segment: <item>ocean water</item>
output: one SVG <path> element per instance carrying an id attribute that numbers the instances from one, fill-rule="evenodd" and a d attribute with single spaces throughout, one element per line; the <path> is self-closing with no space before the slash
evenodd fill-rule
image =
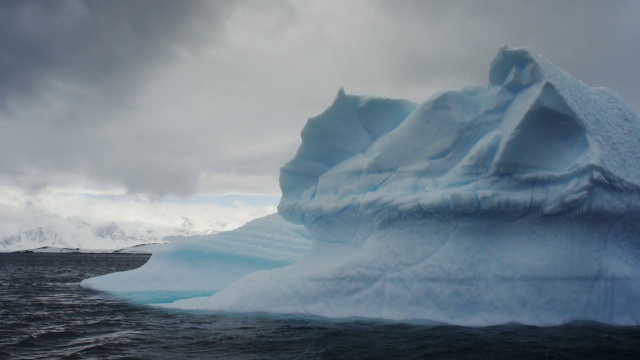
<path id="1" fill-rule="evenodd" d="M 428 324 L 406 324 L 355 319 L 335 320 L 311 317 L 258 314 L 236 314 L 171 310 L 129 303 L 107 294 L 81 288 L 78 283 L 85 278 L 111 272 L 136 268 L 147 260 L 149 256 L 97 254 L 14 254 L 0 253 L 0 359 L 266 359 L 352 359 L 356 358 L 379 359 L 446 358 L 457 359 L 500 358 L 546 358 L 559 359 L 608 358 L 640 359 L 640 327 L 616 327 L 593 323 L 573 323 L 556 327 L 534 327 L 515 324 L 476 328 Z"/>

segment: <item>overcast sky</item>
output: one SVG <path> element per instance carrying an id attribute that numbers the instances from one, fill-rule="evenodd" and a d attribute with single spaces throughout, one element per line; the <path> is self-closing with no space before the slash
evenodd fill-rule
<path id="1" fill-rule="evenodd" d="M 528 46 L 590 85 L 610 87 L 640 113 L 640 72 L 637 65 L 640 52 L 640 1 L 539 0 L 531 1 L 290 0 L 236 1 L 113 0 L 109 1 L 0 1 L 0 189 L 8 189 L 24 198 L 54 193 L 142 195 L 162 202 L 169 195 L 188 199 L 197 194 L 249 193 L 278 195 L 278 168 L 293 155 L 299 143 L 299 134 L 307 119 L 327 108 L 341 85 L 349 93 L 404 98 L 421 102 L 436 92 L 471 85 L 485 85 L 489 63 L 501 45 Z"/>

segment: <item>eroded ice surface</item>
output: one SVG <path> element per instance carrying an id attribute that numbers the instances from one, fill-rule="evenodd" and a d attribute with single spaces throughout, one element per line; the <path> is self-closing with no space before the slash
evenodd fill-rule
<path id="1" fill-rule="evenodd" d="M 169 299 L 210 295 L 227 286 L 242 276 L 255 271 L 285 266 L 292 263 L 311 248 L 311 236 L 303 227 L 286 222 L 279 215 L 274 214 L 248 223 L 236 230 L 211 235 L 195 236 L 166 245 L 156 250 L 148 262 L 140 268 L 134 270 L 109 274 L 84 280 L 81 285 L 88 288 L 112 292 L 139 302 L 148 303 L 165 302 Z"/>
<path id="2" fill-rule="evenodd" d="M 640 324 L 640 196 L 640 120 L 612 90 L 589 87 L 530 50 L 503 47 L 491 64 L 488 87 L 473 87 L 442 93 L 418 105 L 407 101 L 354 96 L 340 91 L 333 104 L 322 114 L 309 120 L 302 132 L 302 145 L 294 158 L 282 168 L 280 181 L 283 194 L 278 213 L 290 221 L 304 225 L 316 239 L 312 251 L 287 267 L 249 274 L 213 296 L 176 301 L 172 306 L 184 308 L 299 313 L 336 317 L 354 316 L 406 320 L 420 319 L 467 325 L 483 325 L 510 322 L 547 325 L 576 320 L 592 320 L 616 324 Z"/>

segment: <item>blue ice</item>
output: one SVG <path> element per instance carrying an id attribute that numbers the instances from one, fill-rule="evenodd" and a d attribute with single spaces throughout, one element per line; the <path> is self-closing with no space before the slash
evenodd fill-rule
<path id="1" fill-rule="evenodd" d="M 537 325 L 556 325 L 579 319 L 638 326 L 640 317 L 640 120 L 612 90 L 588 86 L 542 57 L 525 48 L 502 47 L 490 65 L 488 87 L 469 87 L 439 94 L 418 105 L 410 101 L 350 95 L 341 89 L 329 109 L 308 121 L 302 132 L 302 143 L 295 157 L 281 168 L 280 182 L 282 193 L 278 214 L 293 223 L 304 225 L 314 243 L 289 264 L 270 264 L 217 287 L 221 290 L 212 296 L 178 300 L 168 305 L 180 308 L 310 314 L 331 317 L 359 317 L 401 320 L 425 320 L 465 325 L 487 325 L 514 322 Z M 184 266 L 169 258 L 158 272 L 170 273 Z M 259 236 L 275 237 L 267 231 Z"/>

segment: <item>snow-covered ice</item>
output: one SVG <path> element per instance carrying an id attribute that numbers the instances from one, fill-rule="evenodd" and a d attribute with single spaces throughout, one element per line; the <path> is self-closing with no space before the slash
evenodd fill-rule
<path id="1" fill-rule="evenodd" d="M 302 132 L 302 143 L 295 157 L 281 168 L 280 184 L 283 194 L 278 212 L 289 221 L 303 225 L 315 238 L 312 250 L 289 266 L 250 273 L 212 296 L 180 300 L 170 305 L 178 308 L 299 313 L 333 317 L 360 317 L 405 320 L 427 320 L 466 325 L 483 325 L 513 322 L 541 325 L 559 324 L 574 320 L 591 320 L 615 324 L 640 324 L 640 120 L 611 89 L 589 87 L 528 49 L 502 47 L 490 65 L 489 86 L 443 92 L 422 103 L 348 95 L 341 89 L 332 105 L 322 114 L 309 120 Z M 157 271 L 172 272 L 173 267 L 182 268 L 171 258 Z M 215 269 L 214 258 L 205 263 Z"/>
<path id="2" fill-rule="evenodd" d="M 137 245 L 164 242 L 166 238 L 198 234 L 199 233 L 188 228 L 157 225 L 139 222 L 100 222 L 86 221 L 77 217 L 64 217 L 52 215 L 42 215 L 22 224 L 18 230 L 10 231 L 14 224 L 0 223 L 0 251 L 4 252 L 32 250 L 45 247 L 50 248 L 76 248 L 84 252 L 108 252 Z"/>

